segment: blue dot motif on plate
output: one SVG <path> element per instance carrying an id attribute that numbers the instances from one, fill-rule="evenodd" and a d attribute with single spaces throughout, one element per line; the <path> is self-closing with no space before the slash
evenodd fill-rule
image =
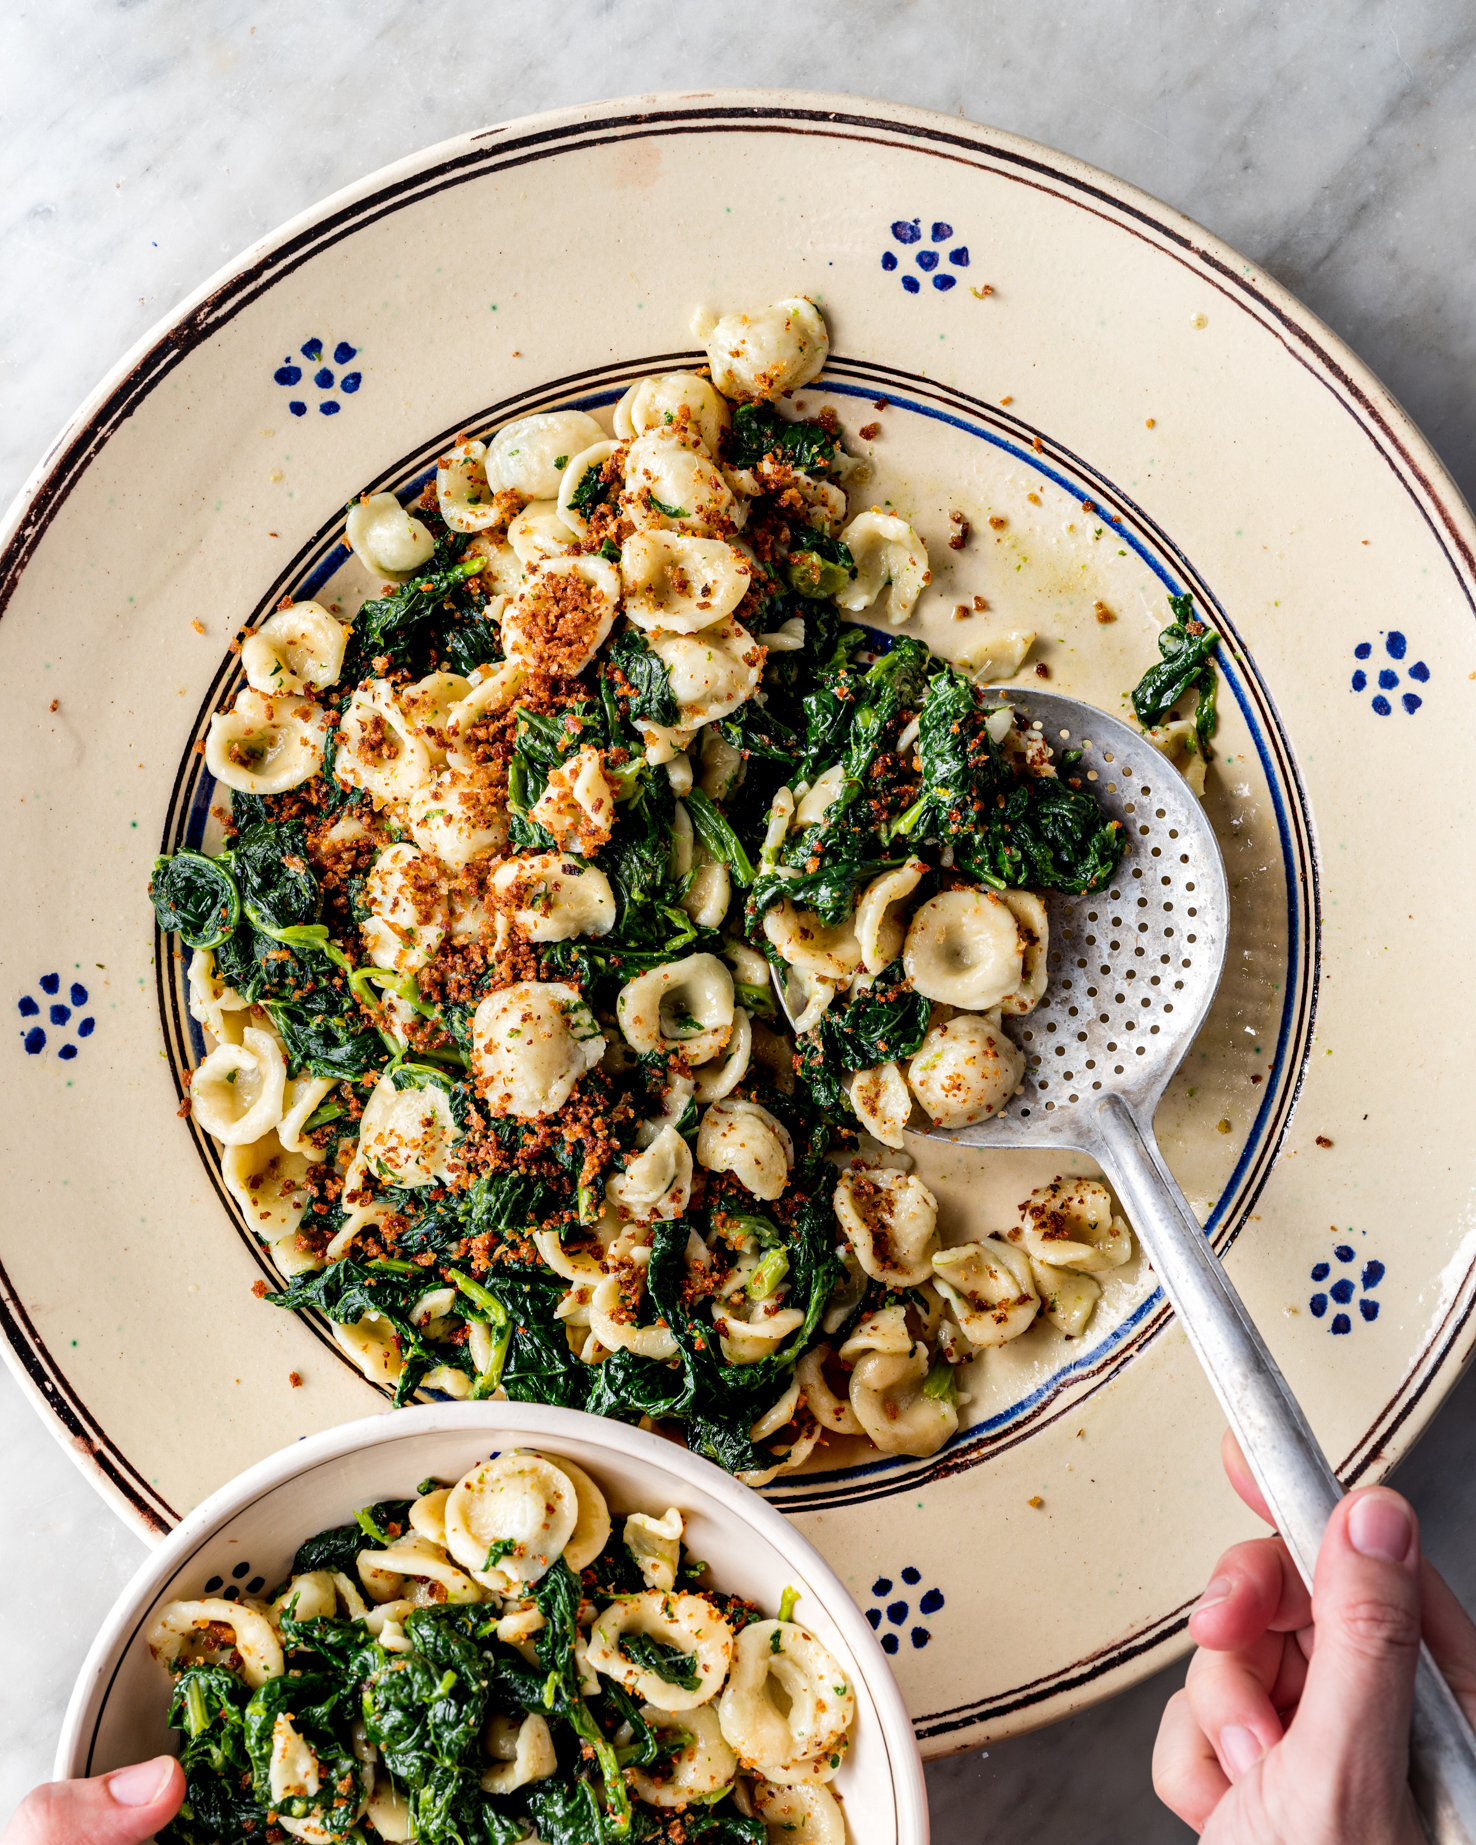
<path id="1" fill-rule="evenodd" d="M 96 1029 L 96 1019 L 89 1014 L 79 1017 L 89 1002 L 88 988 L 79 981 L 70 982 L 67 1001 L 52 997 L 60 994 L 62 982 L 60 974 L 54 971 L 41 975 L 35 984 L 47 999 L 44 1007 L 46 1023 L 23 1024 L 18 1030 L 26 1056 L 39 1057 L 52 1049 L 60 1061 L 70 1062 L 78 1056 L 78 1047 L 72 1038 L 87 1039 Z M 16 1002 L 17 1013 L 22 1021 L 40 1020 L 44 1003 L 31 993 L 21 993 Z"/>
<path id="2" fill-rule="evenodd" d="M 941 1588 L 929 1587 L 918 1596 L 915 1607 L 908 1599 L 899 1598 L 888 1600 L 899 1585 L 892 1577 L 880 1576 L 870 1585 L 875 1604 L 865 1609 L 866 1619 L 874 1631 L 878 1631 L 883 1650 L 890 1656 L 897 1653 L 905 1636 L 915 1650 L 927 1646 L 932 1638 L 931 1629 L 917 1621 L 917 1616 L 932 1617 L 945 1607 L 945 1598 Z M 922 1572 L 910 1564 L 899 1571 L 900 1583 L 910 1589 L 922 1582 Z"/>
<path id="3" fill-rule="evenodd" d="M 911 295 L 919 295 L 926 284 L 938 292 L 947 292 L 956 286 L 958 278 L 948 270 L 968 268 L 970 259 L 967 245 L 954 242 L 954 227 L 944 220 L 932 220 L 925 236 L 922 218 L 894 220 L 889 227 L 892 243 L 882 249 L 881 269 L 889 275 L 901 270 L 899 278 L 904 291 Z M 899 245 L 910 254 L 910 260 L 895 248 L 891 244 Z M 942 267 L 945 257 L 948 268 Z"/>
<path id="4" fill-rule="evenodd" d="M 306 371 L 300 360 L 315 368 L 308 381 L 318 394 L 317 407 L 320 414 L 331 417 L 340 413 L 343 407 L 342 398 L 356 395 L 363 383 L 362 369 L 342 370 L 359 356 L 360 349 L 346 340 L 338 340 L 332 350 L 332 360 L 339 370 L 323 362 L 326 341 L 315 335 L 304 341 L 297 355 L 287 354 L 272 374 L 274 384 L 287 389 L 302 389 Z M 287 402 L 288 413 L 299 418 L 307 415 L 312 406 L 305 397 L 293 396 Z"/>
<path id="5" fill-rule="evenodd" d="M 1356 1306 L 1357 1317 L 1365 1324 L 1373 1324 L 1379 1317 L 1380 1301 L 1373 1292 L 1386 1275 L 1386 1265 L 1378 1259 L 1367 1259 L 1355 1277 L 1357 1253 L 1351 1244 L 1339 1243 L 1333 1247 L 1332 1260 L 1318 1260 L 1310 1269 L 1310 1278 L 1316 1289 L 1307 1303 L 1313 1318 L 1323 1322 L 1332 1334 L 1341 1336 L 1351 1333 L 1355 1323 L 1352 1309 Z"/>
<path id="6" fill-rule="evenodd" d="M 1430 669 L 1424 660 L 1418 659 L 1404 666 L 1403 675 L 1396 666 L 1385 666 L 1372 670 L 1377 688 L 1370 699 L 1371 709 L 1379 717 L 1391 717 L 1397 704 L 1405 713 L 1412 715 L 1420 709 L 1424 701 L 1420 694 L 1411 690 L 1398 690 L 1406 679 L 1421 685 L 1427 684 L 1431 676 Z M 1390 661 L 1405 663 L 1409 650 L 1408 637 L 1400 631 L 1392 629 L 1382 636 L 1384 651 Z M 1369 690 L 1371 672 L 1358 665 L 1351 674 L 1350 686 L 1353 693 L 1362 694 Z M 1353 650 L 1355 661 L 1370 661 L 1374 651 L 1373 643 L 1365 641 L 1357 644 Z"/>

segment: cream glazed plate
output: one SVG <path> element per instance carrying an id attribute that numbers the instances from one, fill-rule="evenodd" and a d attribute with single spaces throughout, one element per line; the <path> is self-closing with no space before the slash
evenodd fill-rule
<path id="1" fill-rule="evenodd" d="M 1476 979 L 1452 956 L 1428 992 L 1429 943 L 1472 906 L 1470 769 L 1450 748 L 1476 702 L 1476 531 L 1456 491 L 1385 389 L 1276 283 L 1164 206 L 1058 153 L 951 118 L 841 97 L 731 92 L 608 103 L 504 125 L 431 150 L 352 187 L 250 251 L 130 355 L 68 427 L 10 515 L 0 583 L 0 745 L 11 817 L 4 947 L 13 1011 L 0 1115 L 12 1204 L 0 1233 L 9 1359 L 112 1504 L 156 1537 L 238 1471 L 288 1443 L 383 1406 L 327 1335 L 252 1298 L 269 1269 L 226 1200 L 213 1144 L 176 1113 L 202 1045 L 144 895 L 155 854 L 205 840 L 214 789 L 195 744 L 240 680 L 232 638 L 290 594 L 356 607 L 369 583 L 342 543 L 344 505 L 366 490 L 416 491 L 452 437 L 560 404 L 608 416 L 632 379 L 701 361 L 691 320 L 806 293 L 825 310 L 832 357 L 804 404 L 829 408 L 875 469 L 860 498 L 911 516 L 933 559 L 934 579 L 906 631 L 977 665 L 990 635 L 1036 630 L 1024 677 L 1114 712 L 1156 653 L 1169 593 L 1187 593 L 1220 633 L 1221 721 L 1205 796 L 1229 869 L 1233 928 L 1219 1000 L 1157 1115 L 1157 1138 L 1345 1481 L 1377 1479 L 1413 1441 L 1466 1361 L 1476 1280 L 1476 1174 L 1463 1067 L 1476 1024 Z M 826 1554 L 882 1638 L 928 1754 L 944 1754 L 1056 1718 L 1167 1663 L 1215 1554 L 1250 1528 L 1218 1471 L 1219 1411 L 1148 1272 L 1136 1260 L 1109 1275 L 1095 1318 L 1075 1343 L 1043 1324 L 973 1363 L 960 1433 L 929 1461 L 832 1448 L 768 1494 Z M 985 1152 L 910 1139 L 950 1243 L 1004 1229 L 1031 1188 L 1083 1165 L 1049 1153 Z M 1128 857 L 1101 922 L 1132 929 L 1154 869 Z M 1145 741 L 1122 780 L 1168 773 Z"/>

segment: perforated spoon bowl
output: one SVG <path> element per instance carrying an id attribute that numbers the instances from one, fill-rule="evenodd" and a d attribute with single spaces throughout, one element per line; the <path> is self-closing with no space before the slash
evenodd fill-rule
<path id="1" fill-rule="evenodd" d="M 1000 1115 L 960 1129 L 923 1128 L 933 1137 L 989 1148 L 1055 1146 L 1089 1154 L 1111 1182 L 1227 1416 L 1282 1535 L 1309 1585 L 1326 1522 L 1343 1491 L 1287 1384 L 1159 1152 L 1152 1129 L 1156 1107 L 1210 1010 L 1224 966 L 1229 923 L 1228 888 L 1220 850 L 1201 803 L 1180 773 L 1136 731 L 1120 720 L 1055 692 L 1001 688 L 995 696 L 1015 709 L 1019 725 L 1040 731 L 1054 751 L 1081 749 L 1080 772 L 1105 811 L 1127 831 L 1129 847 L 1108 888 L 1086 896 L 1049 895 L 1049 982 L 1040 1004 L 1008 1027 L 1027 1057 L 1019 1092 Z M 1427 1830 L 1438 1845 L 1476 1845 L 1476 1739 L 1426 1648 L 1421 1650 L 1411 1742 L 1411 1786 Z M 793 1022 L 782 980 L 775 980 L 781 1004 Z"/>

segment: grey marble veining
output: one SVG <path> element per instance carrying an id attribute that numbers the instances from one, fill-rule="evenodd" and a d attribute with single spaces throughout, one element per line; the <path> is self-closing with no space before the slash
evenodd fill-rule
<path id="1" fill-rule="evenodd" d="M 1025 8 L 995 0 L 753 0 L 728 10 L 675 0 L 258 0 L 11 0 L 0 12 L 0 503 L 19 488 L 72 410 L 134 341 L 245 244 L 365 172 L 440 139 L 503 118 L 599 97 L 723 85 L 797 86 L 896 98 L 1030 135 L 1121 175 L 1181 209 L 1282 278 L 1379 372 L 1431 438 L 1469 498 L 1476 485 L 1476 11 L 1441 0 L 1309 0 L 1294 9 L 1261 0 L 1112 0 Z M 7 1670 L 0 1680 L 0 1820 L 49 1767 L 65 1698 L 92 1631 L 144 1549 L 103 1507 L 5 1374 L 0 1373 L 1 1579 L 7 1584 Z M 1158 1711 L 1180 1674 L 1171 1673 L 1051 1730 L 935 1766 L 928 1777 L 939 1845 L 981 1838 L 1046 1845 L 1162 1845 L 1192 1836 L 1153 1801 L 1147 1767 Z M 1474 1607 L 1476 1378 L 1467 1378 L 1399 1479 L 1423 1512 L 1428 1549 Z"/>

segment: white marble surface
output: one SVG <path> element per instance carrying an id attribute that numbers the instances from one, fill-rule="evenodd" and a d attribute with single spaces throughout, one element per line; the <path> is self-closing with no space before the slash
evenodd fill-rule
<path id="1" fill-rule="evenodd" d="M 1110 0 L 1023 9 L 1004 0 L 761 0 L 722 10 L 684 0 L 324 0 L 311 8 L 292 0 L 13 0 L 0 11 L 0 353 L 6 414 L 0 422 L 0 503 L 18 489 L 69 413 L 127 347 L 244 244 L 362 173 L 438 139 L 503 118 L 597 97 L 723 85 L 791 85 L 898 98 L 1032 135 L 1122 175 L 1186 211 L 1283 278 L 1385 377 L 1472 497 L 1476 479 L 1476 32 L 1470 9 L 1434 0 L 1307 0 L 1295 9 L 1256 0 Z M 0 1578 L 7 1586 L 7 1669 L 0 1681 L 0 1819 L 48 1768 L 68 1688 L 97 1620 L 142 1554 L 32 1415 L 16 1383 L 0 1373 L 0 1448 L 7 1484 L 0 1530 Z M 1158 1711 L 1176 1673 L 1059 1727 L 933 1768 L 930 1780 L 939 1845 L 980 1837 L 1051 1845 L 1150 1845 L 1191 1837 L 1153 1802 L 1147 1764 Z M 1476 1430 L 1476 1379 L 1467 1379 L 1401 1477 L 1425 1515 L 1428 1548 L 1476 1606 L 1475 1483 L 1467 1459 Z"/>

